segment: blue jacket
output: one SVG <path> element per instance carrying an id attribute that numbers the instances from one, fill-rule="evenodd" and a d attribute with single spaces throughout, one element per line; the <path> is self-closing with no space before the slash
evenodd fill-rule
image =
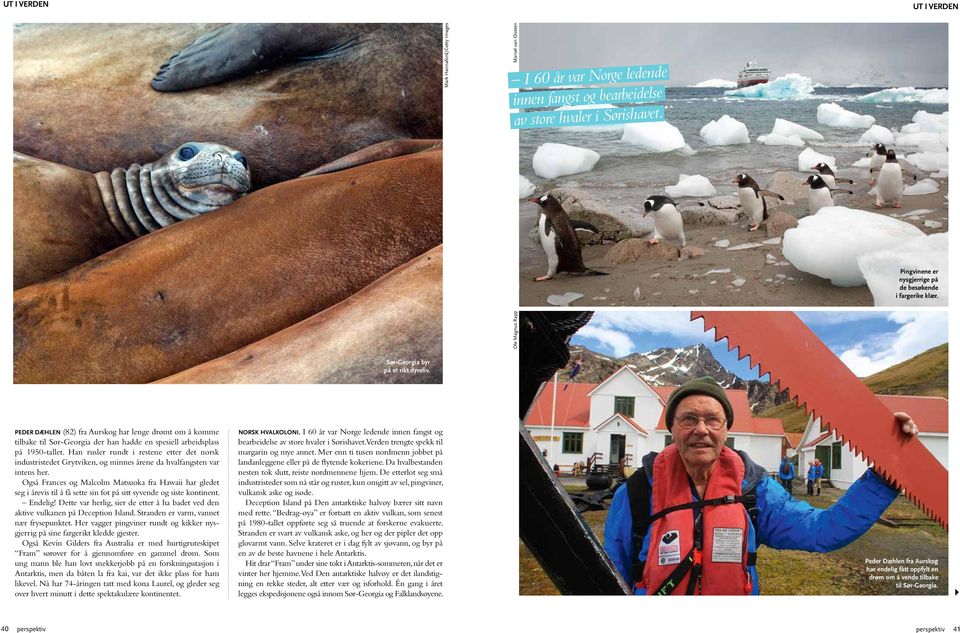
<path id="1" fill-rule="evenodd" d="M 814 552 L 828 552 L 845 546 L 865 533 L 899 494 L 870 469 L 829 509 L 817 509 L 804 502 L 794 498 L 743 452 L 737 451 L 746 466 L 742 491 L 755 490 L 757 497 L 757 526 L 750 521 L 748 539 L 748 552 L 755 552 L 758 545 L 763 544 L 775 549 L 792 549 Z M 606 520 L 604 536 L 604 548 L 621 575 L 629 580 L 632 560 L 632 514 L 626 485 L 621 485 L 616 492 Z M 641 460 L 645 472 L 649 478 L 656 453 L 650 453 Z M 759 583 L 755 566 L 748 566 L 754 593 L 759 593 Z M 646 562 L 649 543 L 649 531 L 643 541 L 639 559 Z M 642 590 L 634 590 L 637 595 L 643 594 Z"/>
<path id="2" fill-rule="evenodd" d="M 795 475 L 795 471 L 792 462 L 786 459 L 784 459 L 781 463 L 777 473 L 780 479 L 785 480 L 792 480 Z M 783 468 L 785 464 L 788 468 L 788 471 L 785 475 L 783 472 Z"/>
<path id="3" fill-rule="evenodd" d="M 814 480 L 818 478 L 822 478 L 824 473 L 824 468 L 822 464 L 818 465 L 811 465 L 808 471 L 807 476 L 808 480 Z"/>

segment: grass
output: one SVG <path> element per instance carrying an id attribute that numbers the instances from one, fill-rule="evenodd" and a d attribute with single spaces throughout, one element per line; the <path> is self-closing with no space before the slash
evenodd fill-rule
<path id="1" fill-rule="evenodd" d="M 876 524 L 857 541 L 834 552 L 823 554 L 794 551 L 779 551 L 762 545 L 758 553 L 758 572 L 763 595 L 942 595 L 948 593 L 947 582 L 948 559 L 946 531 L 929 521 L 918 508 L 901 496 L 884 512 L 884 517 L 899 522 L 909 522 L 911 526 L 894 528 Z M 897 589 L 895 580 L 885 581 L 871 580 L 866 570 L 866 558 L 939 559 L 939 580 L 935 589 Z M 558 595 L 558 591 L 526 546 L 520 543 L 519 591 L 521 595 Z M 817 507 L 827 507 L 836 501 L 842 491 L 826 487 L 820 497 L 807 497 L 800 488 L 799 498 Z M 601 543 L 607 512 L 587 512 L 584 517 Z"/>

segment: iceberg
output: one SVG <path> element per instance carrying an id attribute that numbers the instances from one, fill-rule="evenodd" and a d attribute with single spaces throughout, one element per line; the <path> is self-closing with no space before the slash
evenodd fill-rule
<path id="1" fill-rule="evenodd" d="M 815 140 L 820 141 L 824 140 L 823 135 L 816 131 L 785 119 L 777 118 L 770 134 L 784 136 L 795 136 L 805 140 Z"/>
<path id="2" fill-rule="evenodd" d="M 652 152 L 667 152 L 683 148 L 685 144 L 683 136 L 679 129 L 665 121 L 644 123 L 625 123 L 621 142 L 637 146 Z"/>
<path id="3" fill-rule="evenodd" d="M 759 84 L 739 89 L 724 91 L 726 96 L 756 99 L 797 99 L 808 98 L 815 90 L 811 79 L 795 73 L 790 73 L 763 84 Z"/>
<path id="4" fill-rule="evenodd" d="M 948 234 L 943 232 L 913 238 L 891 247 L 858 256 L 857 262 L 873 297 L 875 306 L 948 306 L 947 252 L 948 244 Z M 938 290 L 900 290 L 902 269 L 931 271 L 926 280 L 914 278 L 913 284 L 925 286 L 937 286 Z M 904 294 L 924 296 L 908 298 Z M 926 297 L 927 293 L 938 295 L 935 297 Z"/>
<path id="5" fill-rule="evenodd" d="M 600 157 L 599 153 L 594 151 L 563 144 L 553 143 L 544 143 L 538 147 L 531 161 L 536 175 L 545 178 L 553 178 L 592 170 Z"/>
<path id="6" fill-rule="evenodd" d="M 837 206 L 822 208 L 814 215 L 800 219 L 797 227 L 786 231 L 783 240 L 783 256 L 797 269 L 828 279 L 836 286 L 847 287 L 863 285 L 866 281 L 857 261 L 861 255 L 890 248 L 894 248 L 907 240 L 925 235 L 920 229 L 908 223 L 881 214 Z"/>
<path id="7" fill-rule="evenodd" d="M 672 197 L 704 197 L 716 195 L 716 190 L 706 177 L 699 175 L 691 175 L 681 174 L 676 185 L 665 187 L 665 192 Z"/>
<path id="8" fill-rule="evenodd" d="M 745 144 L 750 143 L 748 130 L 745 124 L 727 115 L 723 115 L 719 120 L 712 120 L 701 129 L 700 135 L 708 145 L 724 145 Z"/>
<path id="9" fill-rule="evenodd" d="M 536 186 L 520 173 L 519 178 L 519 198 L 524 199 L 533 195 L 536 190 Z"/>
<path id="10" fill-rule="evenodd" d="M 877 125 L 872 125 L 859 139 L 858 143 L 871 144 L 880 143 L 889 146 L 893 145 L 894 141 L 893 133 L 888 128 Z"/>
<path id="11" fill-rule="evenodd" d="M 772 146 L 778 145 L 795 146 L 799 147 L 805 145 L 804 140 L 797 136 L 784 136 L 777 134 L 770 134 L 758 136 L 757 141 L 762 144 Z"/>
<path id="12" fill-rule="evenodd" d="M 939 192 L 939 186 L 936 181 L 930 178 L 927 178 L 912 185 L 904 187 L 903 195 L 922 195 Z"/>
<path id="13" fill-rule="evenodd" d="M 900 129 L 900 133 L 909 134 L 923 132 L 931 132 L 944 133 L 948 131 L 948 111 L 938 114 L 931 114 L 924 110 L 919 110 L 912 119 L 913 122 L 904 126 Z"/>
<path id="14" fill-rule="evenodd" d="M 811 148 L 806 148 L 798 157 L 798 167 L 799 171 L 810 171 L 818 162 L 823 162 L 829 165 L 835 173 L 837 170 L 835 157 L 818 153 Z"/>
<path id="15" fill-rule="evenodd" d="M 736 88 L 736 82 L 717 78 L 705 80 L 688 87 L 695 88 Z"/>
<path id="16" fill-rule="evenodd" d="M 873 116 L 867 115 L 862 115 L 846 110 L 835 103 L 825 103 L 819 105 L 817 109 L 817 119 L 820 124 L 836 127 L 857 128 L 869 128 L 874 125 L 876 120 Z"/>
<path id="17" fill-rule="evenodd" d="M 948 104 L 948 89 L 920 89 L 912 87 L 899 87 L 897 88 L 890 88 L 867 94 L 860 97 L 861 101 L 873 103 L 884 103 L 915 102 L 933 104 Z"/>

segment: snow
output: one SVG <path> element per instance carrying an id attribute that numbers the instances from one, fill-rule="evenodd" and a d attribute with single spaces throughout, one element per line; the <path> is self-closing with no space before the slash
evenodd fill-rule
<path id="1" fill-rule="evenodd" d="M 533 195 L 537 188 L 526 178 L 521 173 L 519 176 L 519 198 L 524 199 Z"/>
<path id="2" fill-rule="evenodd" d="M 779 145 L 795 146 L 799 147 L 805 145 L 804 140 L 797 136 L 784 136 L 776 134 L 758 136 L 757 141 L 762 144 L 770 146 Z"/>
<path id="3" fill-rule="evenodd" d="M 886 89 L 864 95 L 860 97 L 861 101 L 877 103 L 915 102 L 933 104 L 948 104 L 948 89 L 920 89 L 912 87 L 899 87 Z"/>
<path id="4" fill-rule="evenodd" d="M 804 140 L 824 140 L 823 135 L 816 131 L 785 119 L 777 118 L 770 134 L 785 136 L 794 136 Z"/>
<path id="5" fill-rule="evenodd" d="M 745 124 L 727 115 L 723 115 L 719 120 L 712 120 L 700 130 L 700 136 L 710 145 L 724 145 L 745 144 L 750 143 L 748 130 Z"/>
<path id="6" fill-rule="evenodd" d="M 924 235 L 920 229 L 908 223 L 880 214 L 838 206 L 821 208 L 817 214 L 800 219 L 797 228 L 787 229 L 783 239 L 783 255 L 796 269 L 828 279 L 836 286 L 848 287 L 866 284 L 857 262 L 857 257 L 868 253 L 894 247 L 906 240 Z"/>
<path id="7" fill-rule="evenodd" d="M 927 178 L 912 185 L 904 187 L 903 195 L 922 195 L 939 192 L 939 185 L 933 179 Z"/>
<path id="8" fill-rule="evenodd" d="M 563 144 L 553 143 L 544 143 L 538 147 L 533 157 L 532 162 L 535 173 L 542 178 L 553 178 L 592 170 L 601 156 L 594 151 Z"/>
<path id="9" fill-rule="evenodd" d="M 874 125 L 859 138 L 859 143 L 871 144 L 880 143 L 890 147 L 894 142 L 894 136 L 890 129 L 878 125 Z"/>
<path id="10" fill-rule="evenodd" d="M 799 171 L 809 171 L 818 163 L 823 162 L 829 165 L 835 173 L 837 170 L 835 157 L 818 153 L 811 148 L 807 148 L 798 155 L 798 167 Z"/>
<path id="11" fill-rule="evenodd" d="M 679 129 L 665 121 L 643 123 L 633 123 L 625 124 L 621 142 L 637 146 L 652 152 L 667 152 L 683 148 L 685 144 L 683 136 Z"/>
<path id="12" fill-rule="evenodd" d="M 948 233 L 938 233 L 932 235 L 916 237 L 902 243 L 858 257 L 858 264 L 873 296 L 876 306 L 948 306 L 947 261 Z M 915 298 L 911 299 L 899 298 L 895 295 L 901 292 L 901 269 L 932 270 L 937 277 L 938 291 L 926 291 L 935 294 L 939 294 L 937 298 Z M 934 285 L 931 281 L 924 282 L 915 278 L 913 284 Z M 925 291 L 907 290 L 906 294 L 921 294 Z"/>
<path id="13" fill-rule="evenodd" d="M 697 88 L 736 88 L 737 82 L 718 78 L 712 79 L 705 80 L 688 87 Z"/>
<path id="14" fill-rule="evenodd" d="M 679 179 L 677 184 L 672 186 L 665 186 L 665 192 L 672 197 L 701 197 L 712 196 L 716 194 L 716 190 L 706 177 L 699 175 L 692 175 L 680 174 Z"/>
<path id="15" fill-rule="evenodd" d="M 808 98 L 815 90 L 811 79 L 795 73 L 789 73 L 764 84 L 760 84 L 740 89 L 725 91 L 725 95 L 729 96 L 756 99 L 797 99 Z"/>
<path id="16" fill-rule="evenodd" d="M 834 127 L 859 128 L 870 128 L 876 121 L 874 117 L 869 115 L 862 115 L 846 110 L 835 103 L 825 103 L 819 105 L 817 109 L 817 119 L 820 124 L 827 125 Z"/>

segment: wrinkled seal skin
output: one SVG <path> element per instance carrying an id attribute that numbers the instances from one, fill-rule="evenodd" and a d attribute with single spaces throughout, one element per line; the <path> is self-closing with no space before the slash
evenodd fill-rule
<path id="1" fill-rule="evenodd" d="M 191 141 L 151 163 L 94 174 L 14 153 L 14 289 L 48 279 L 137 237 L 185 219 L 217 209 L 235 200 L 250 189 L 250 173 L 239 151 L 222 145 Z M 177 155 L 187 147 L 195 154 L 185 159 Z"/>
<path id="2" fill-rule="evenodd" d="M 33 156 L 91 172 L 153 160 L 186 139 L 202 139 L 243 149 L 255 171 L 254 188 L 283 181 L 375 143 L 393 139 L 442 137 L 442 41 L 440 24 L 303 25 L 298 41 L 297 56 L 302 58 L 304 34 L 313 34 L 319 43 L 313 59 L 282 64 L 273 68 L 183 92 L 159 92 L 150 86 L 163 61 L 217 26 L 181 24 L 53 24 L 20 26 L 14 32 L 14 150 Z M 235 37 L 264 37 L 264 25 L 236 25 Z M 209 46 L 212 64 L 226 45 Z M 291 25 L 273 25 L 278 36 Z"/>
<path id="3" fill-rule="evenodd" d="M 312 317 L 225 356 L 197 366 L 160 381 L 164 383 L 418 383 L 442 383 L 442 246 L 438 246 L 395 270 L 338 304 Z M 396 361 L 417 361 L 419 367 L 429 369 L 429 373 L 411 373 L 389 370 L 411 367 Z"/>
<path id="4" fill-rule="evenodd" d="M 14 292 L 14 381 L 19 382 L 151 382 L 231 352 L 333 306 L 403 263 L 440 244 L 442 237 L 442 152 L 431 151 L 379 162 L 333 174 L 297 179 L 257 191 L 220 210 L 142 237 L 46 282 L 32 285 Z"/>

